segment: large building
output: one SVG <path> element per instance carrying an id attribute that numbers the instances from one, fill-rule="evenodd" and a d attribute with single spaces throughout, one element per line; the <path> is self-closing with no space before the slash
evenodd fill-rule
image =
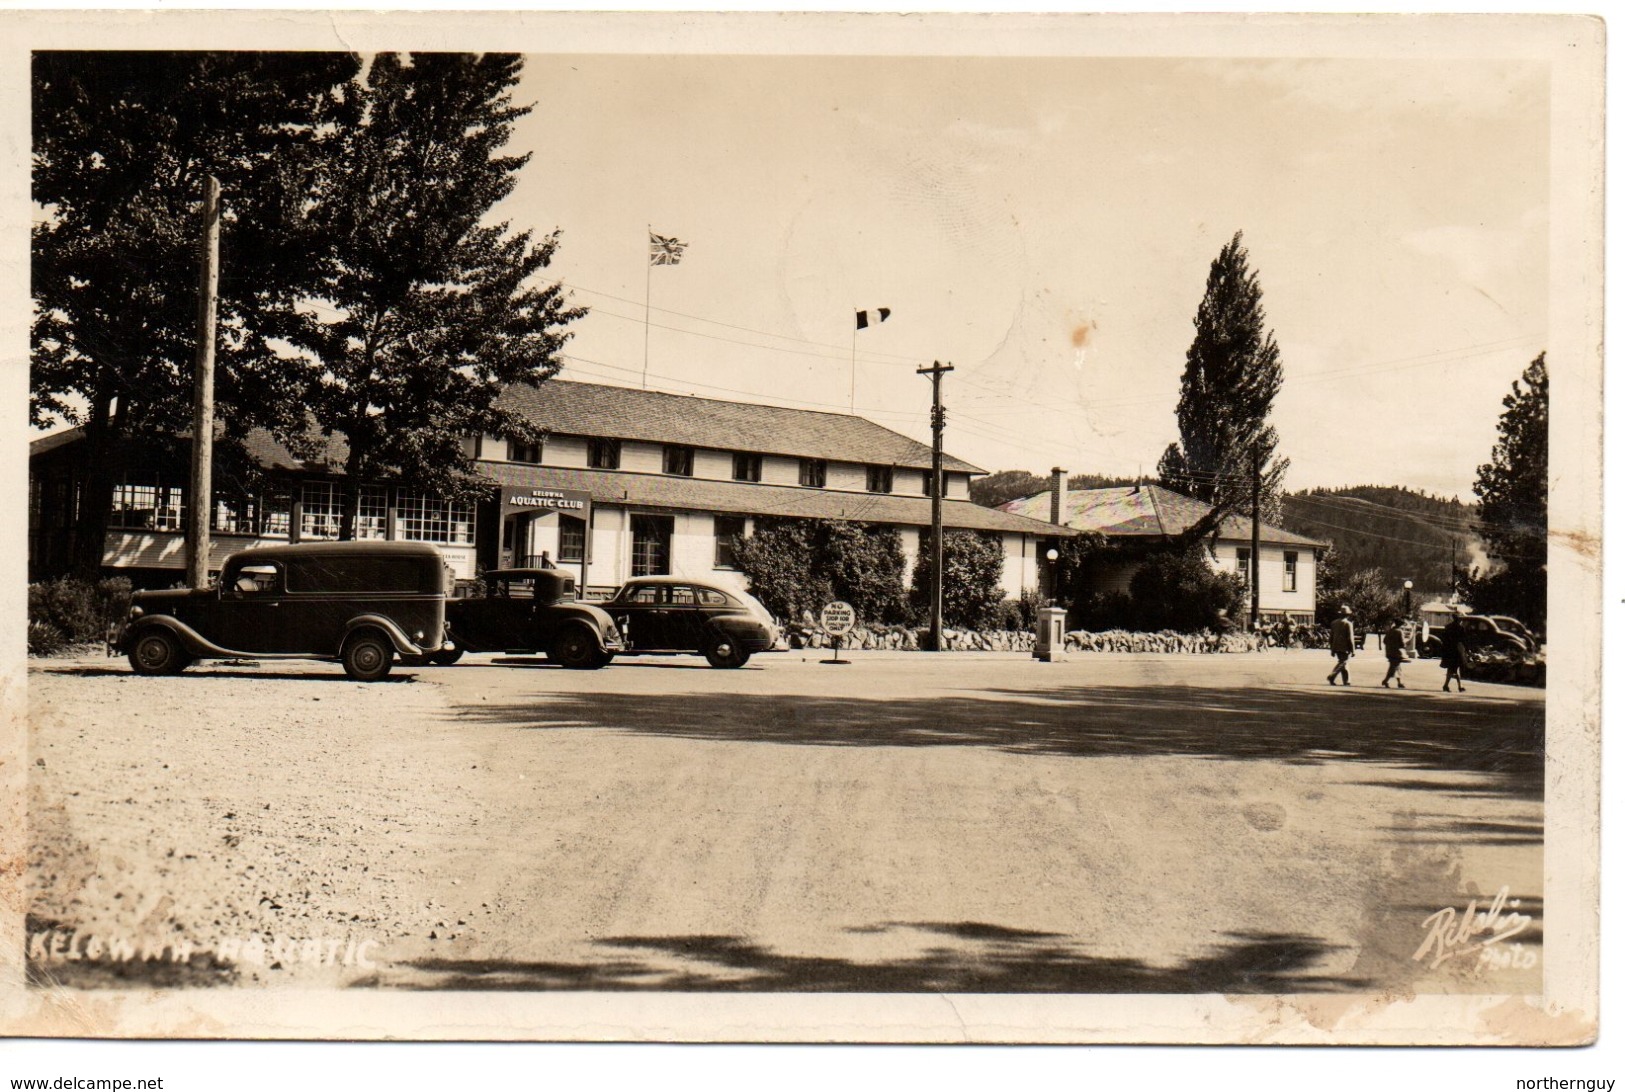
<path id="1" fill-rule="evenodd" d="M 1204 502 L 1153 484 L 1069 491 L 1063 471 L 1053 473 L 1051 490 L 1006 503 L 1001 510 L 1013 515 L 1052 520 L 1079 532 L 1094 532 L 1121 543 L 1159 544 L 1175 539 L 1209 515 L 1213 508 Z M 1259 566 L 1259 608 L 1261 617 L 1272 620 L 1286 617 L 1297 623 L 1314 621 L 1317 553 L 1330 544 L 1261 522 L 1257 558 L 1253 557 L 1250 518 L 1229 517 L 1221 521 L 1207 543 L 1213 566 L 1240 575 L 1251 593 L 1253 565 Z M 1137 565 L 1128 562 L 1099 566 L 1092 574 L 1092 592 L 1126 592 Z"/>
<path id="2" fill-rule="evenodd" d="M 861 417 L 554 380 L 533 388 L 513 387 L 505 402 L 548 433 L 540 444 L 525 444 L 490 436 L 470 438 L 468 451 L 492 487 L 486 498 L 465 504 L 413 493 L 386 482 L 347 482 L 343 437 L 328 437 L 316 457 L 303 461 L 263 433 L 249 437 L 250 452 L 274 484 L 253 496 L 216 482 L 211 567 L 244 546 L 334 538 L 352 490 L 359 491 L 357 537 L 434 542 L 461 579 L 487 568 L 538 563 L 544 554 L 562 568 L 578 570 L 588 595 L 603 595 L 631 576 L 666 573 L 739 582 L 731 543 L 767 516 L 859 521 L 899 528 L 910 565 L 930 534 L 932 473 L 930 448 Z M 116 486 L 103 557 L 105 570 L 127 572 L 145 585 L 170 583 L 183 576 L 187 467 L 137 454 Z M 35 440 L 31 454 L 30 565 L 35 578 L 65 570 L 72 548 L 82 467 L 80 434 L 74 430 Z M 1005 553 L 1003 587 L 1011 597 L 1039 582 L 1039 550 L 1058 529 L 1037 519 L 972 504 L 969 481 L 983 470 L 956 458 L 944 458 L 944 525 L 998 536 Z"/>

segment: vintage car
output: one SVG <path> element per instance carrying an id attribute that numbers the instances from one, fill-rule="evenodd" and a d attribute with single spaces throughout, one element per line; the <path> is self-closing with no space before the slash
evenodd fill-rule
<path id="1" fill-rule="evenodd" d="M 714 668 L 735 668 L 743 666 L 752 654 L 773 648 L 778 638 L 777 626 L 765 608 L 753 596 L 714 584 L 681 577 L 638 577 L 623 585 L 604 606 L 620 630 L 626 653 L 701 653 Z"/>
<path id="2" fill-rule="evenodd" d="M 473 597 L 450 600 L 446 609 L 450 646 L 429 656 L 430 663 L 453 664 L 464 652 L 542 653 L 566 668 L 591 669 L 604 667 L 623 646 L 612 618 L 597 606 L 576 601 L 574 576 L 551 567 L 490 570 L 482 574 Z"/>
<path id="3" fill-rule="evenodd" d="M 1507 616 L 1485 615 L 1462 615 L 1458 618 L 1462 628 L 1462 643 L 1470 654 L 1486 653 L 1503 656 L 1521 656 L 1535 653 L 1540 647 L 1538 639 L 1521 622 Z M 1420 651 L 1423 657 L 1437 657 L 1442 649 L 1444 627 L 1431 627 Z"/>
<path id="4" fill-rule="evenodd" d="M 418 661 L 443 647 L 448 570 L 438 550 L 429 544 L 372 541 L 299 544 L 241 551 L 226 558 L 215 587 L 134 592 L 127 619 L 110 638 L 110 647 L 126 654 L 134 671 L 144 675 L 177 674 L 197 658 L 310 658 L 339 660 L 350 678 L 371 682 L 389 676 L 395 656 Z"/>

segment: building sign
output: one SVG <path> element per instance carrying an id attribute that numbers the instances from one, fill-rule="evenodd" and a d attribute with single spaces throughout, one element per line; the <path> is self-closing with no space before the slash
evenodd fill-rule
<path id="1" fill-rule="evenodd" d="M 587 519 L 591 504 L 591 493 L 583 490 L 523 487 L 519 488 L 503 488 L 502 493 L 503 517 L 526 514 L 541 515 L 556 513 Z"/>

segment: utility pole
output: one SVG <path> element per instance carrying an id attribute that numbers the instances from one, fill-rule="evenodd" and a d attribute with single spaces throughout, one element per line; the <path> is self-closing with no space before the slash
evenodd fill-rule
<path id="1" fill-rule="evenodd" d="M 932 534 L 931 551 L 932 561 L 930 642 L 932 651 L 940 651 L 942 646 L 943 533 L 942 510 L 944 487 L 942 468 L 943 451 L 942 440 L 946 416 L 941 397 L 941 381 L 944 374 L 953 370 L 953 366 L 934 361 L 931 366 L 918 368 L 916 373 L 931 376 L 933 395 L 931 419 L 933 439 L 932 466 Z"/>
<path id="2" fill-rule="evenodd" d="M 188 533 L 188 579 L 193 588 L 208 587 L 212 501 L 212 443 L 214 423 L 214 376 L 220 228 L 220 183 L 212 176 L 206 179 L 203 206 L 203 234 L 200 249 L 200 296 L 198 318 L 198 336 L 194 372 L 193 440 Z"/>
<path id="3" fill-rule="evenodd" d="M 1251 535 L 1251 603 L 1249 625 L 1249 632 L 1257 632 L 1260 614 L 1261 572 L 1260 541 L 1260 522 L 1262 466 L 1260 445 L 1255 437 L 1252 453 L 1252 512 Z"/>

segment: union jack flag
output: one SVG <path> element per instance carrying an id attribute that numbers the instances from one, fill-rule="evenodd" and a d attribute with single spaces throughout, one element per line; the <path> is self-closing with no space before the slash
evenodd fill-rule
<path id="1" fill-rule="evenodd" d="M 673 237 L 664 237 L 650 231 L 650 265 L 655 266 L 679 264 L 684 250 L 688 244 Z"/>

